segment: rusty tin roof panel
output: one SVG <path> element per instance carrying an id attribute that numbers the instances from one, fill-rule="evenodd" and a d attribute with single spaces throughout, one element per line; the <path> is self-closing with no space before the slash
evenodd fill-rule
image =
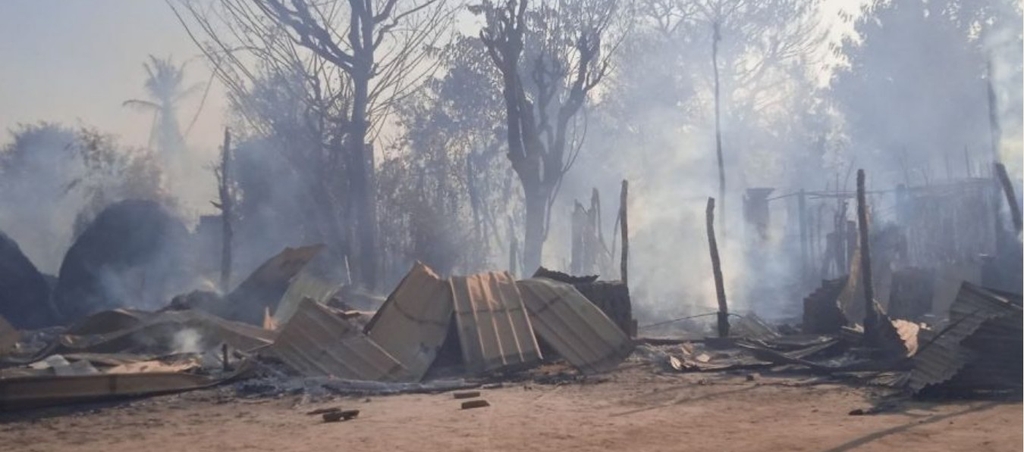
<path id="1" fill-rule="evenodd" d="M 287 364 L 305 376 L 332 376 L 344 379 L 382 381 L 401 381 L 410 379 L 408 370 L 404 366 L 351 323 L 334 315 L 327 308 L 307 299 L 301 302 L 289 321 L 282 329 L 271 349 L 274 354 Z"/>
<path id="2" fill-rule="evenodd" d="M 612 370 L 633 351 L 632 341 L 600 310 L 570 285 L 543 278 L 518 281 L 522 297 L 538 334 L 563 357 L 583 373 L 598 373 Z"/>
<path id="3" fill-rule="evenodd" d="M 1022 309 L 1020 295 L 1008 294 L 987 289 L 964 281 L 956 299 L 950 307 L 949 324 L 939 332 L 922 331 L 918 339 L 919 352 L 913 357 L 914 366 L 909 384 L 914 391 L 950 381 L 967 366 L 976 361 L 992 366 L 991 359 L 979 359 L 979 354 L 984 354 L 984 349 L 970 343 L 973 335 L 985 338 L 985 343 L 998 349 L 1006 348 L 1001 342 L 1016 341 L 1018 348 L 1022 339 L 1020 321 Z M 1018 352 L 1014 357 L 1007 357 L 1006 368 L 1020 369 L 1020 357 Z M 984 381 L 962 381 L 965 385 L 986 386 Z M 1000 326 L 1013 325 L 1008 329 Z M 996 376 L 992 371 L 989 375 Z"/>
<path id="4" fill-rule="evenodd" d="M 412 375 L 413 380 L 420 380 L 433 362 L 446 337 L 453 313 L 452 292 L 451 285 L 422 263 L 417 262 L 388 298 L 366 327 L 369 337 L 404 365 Z"/>
<path id="5" fill-rule="evenodd" d="M 468 372 L 480 374 L 508 367 L 523 367 L 537 362 L 542 358 L 529 317 L 526 312 L 520 293 L 511 275 L 506 272 L 491 272 L 464 277 L 454 277 L 450 279 L 457 328 L 465 366 Z"/>

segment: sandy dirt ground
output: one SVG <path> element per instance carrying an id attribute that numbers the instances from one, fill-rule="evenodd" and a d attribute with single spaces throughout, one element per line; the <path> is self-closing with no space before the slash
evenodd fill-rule
<path id="1" fill-rule="evenodd" d="M 0 416 L 0 451 L 289 451 L 334 450 L 359 451 L 730 451 L 862 451 L 879 450 L 920 451 L 1022 451 L 1024 410 L 1020 401 L 899 402 L 882 414 L 852 416 L 849 411 L 878 405 L 880 390 L 833 384 L 802 385 L 801 378 L 715 374 L 660 375 L 648 369 L 635 368 L 617 371 L 598 383 L 551 385 L 517 383 L 480 391 L 492 406 L 464 411 L 451 393 L 373 397 L 340 397 L 311 403 L 296 394 L 269 399 L 237 399 L 228 387 L 76 410 L 38 411 Z M 334 406 L 362 411 L 358 418 L 347 422 L 323 423 L 319 416 L 306 416 L 309 410 Z"/>

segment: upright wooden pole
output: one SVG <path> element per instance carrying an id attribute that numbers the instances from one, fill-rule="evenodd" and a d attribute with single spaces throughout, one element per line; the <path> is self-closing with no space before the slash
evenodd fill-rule
<path id="1" fill-rule="evenodd" d="M 627 209 L 628 191 L 628 181 L 624 179 L 621 186 L 620 203 L 621 236 L 622 242 L 620 268 L 621 281 L 628 287 L 628 252 L 629 248 L 628 237 L 628 213 Z"/>
<path id="2" fill-rule="evenodd" d="M 224 132 L 219 175 L 219 193 L 222 224 L 222 248 L 220 281 L 222 293 L 226 294 L 230 289 L 230 284 L 232 263 L 233 217 L 233 197 L 231 192 L 230 169 L 230 144 L 231 138 L 229 129 L 226 128 Z"/>
<path id="3" fill-rule="evenodd" d="M 865 174 L 863 169 L 859 169 L 857 175 L 857 206 L 859 237 L 861 258 L 860 262 L 861 266 L 862 282 L 864 290 L 865 314 L 864 322 L 865 336 L 871 338 L 877 328 L 877 317 L 875 316 L 869 239 L 868 221 L 865 188 Z"/>
<path id="4" fill-rule="evenodd" d="M 1001 184 L 1004 194 L 1009 205 L 1012 220 L 1017 234 L 1020 234 L 1024 228 L 1024 220 L 1022 220 L 1022 214 L 1018 205 L 1015 192 L 1005 167 L 1002 163 L 994 163 L 995 172 Z"/>
<path id="5" fill-rule="evenodd" d="M 706 211 L 706 224 L 712 267 L 718 305 L 718 309 L 717 324 L 719 337 L 727 337 L 729 333 L 728 309 L 719 255 L 714 230 L 714 211 L 715 199 L 709 196 Z"/>
<path id="6" fill-rule="evenodd" d="M 798 198 L 800 244 L 801 256 L 801 283 L 805 283 L 808 279 L 808 263 L 809 259 L 808 242 L 809 241 L 807 224 L 808 220 L 806 209 L 806 195 L 805 190 L 801 189 Z"/>

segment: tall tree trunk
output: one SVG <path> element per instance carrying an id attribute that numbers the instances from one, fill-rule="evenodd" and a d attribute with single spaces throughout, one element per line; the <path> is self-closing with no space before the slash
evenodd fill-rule
<path id="1" fill-rule="evenodd" d="M 546 222 L 548 198 L 536 187 L 527 187 L 527 194 L 525 198 L 526 215 L 525 236 L 523 255 L 523 271 L 529 273 L 537 270 L 541 264 L 544 239 L 544 231 Z"/>
<path id="2" fill-rule="evenodd" d="M 351 133 L 347 144 L 350 194 L 353 207 L 352 211 L 356 242 L 351 244 L 357 250 L 360 281 L 365 288 L 371 290 L 376 289 L 377 258 L 376 253 L 376 220 L 370 174 L 373 169 L 368 158 L 366 138 L 368 127 L 367 121 L 368 91 L 370 68 L 366 67 L 353 75 L 354 88 L 353 95 L 353 112 L 351 120 Z"/>
<path id="3" fill-rule="evenodd" d="M 230 131 L 225 128 L 220 164 L 221 168 L 219 193 L 222 218 L 222 248 L 220 281 L 222 293 L 227 294 L 230 289 L 230 284 L 232 265 L 233 216 L 234 214 L 233 197 L 231 193 L 230 174 Z"/>

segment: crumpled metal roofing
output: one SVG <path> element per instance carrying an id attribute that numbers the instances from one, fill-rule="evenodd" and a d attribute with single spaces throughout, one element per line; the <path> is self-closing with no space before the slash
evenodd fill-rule
<path id="1" fill-rule="evenodd" d="M 599 309 L 571 285 L 543 278 L 517 281 L 524 304 L 529 312 L 532 324 L 537 333 L 563 357 L 583 373 L 598 373 L 612 370 L 631 353 L 634 347 L 628 336 Z"/>
<path id="2" fill-rule="evenodd" d="M 1021 324 L 1022 305 L 1020 295 L 999 292 L 964 282 L 956 299 L 950 307 L 949 325 L 937 332 L 922 330 L 918 340 L 919 351 L 913 358 L 914 367 L 910 377 L 909 386 L 915 391 L 959 379 L 959 386 L 983 388 L 997 382 L 992 379 L 1016 372 L 1016 386 L 1020 387 L 1022 329 Z M 989 368 L 982 373 L 970 368 L 977 363 Z M 1011 356 L 1001 356 L 1006 349 L 1017 349 Z M 958 375 L 967 370 L 966 379 Z"/>
<path id="3" fill-rule="evenodd" d="M 366 330 L 370 338 L 387 351 L 407 368 L 415 381 L 420 380 L 427 371 L 445 340 L 454 310 L 451 285 L 422 263 L 417 262 L 387 299 L 367 325 Z"/>
<path id="4" fill-rule="evenodd" d="M 540 361 L 542 356 L 521 296 L 514 280 L 508 272 L 488 272 L 465 277 L 451 277 L 451 282 L 455 315 L 464 364 L 468 372 L 480 374 L 504 368 L 525 366 Z"/>
<path id="5" fill-rule="evenodd" d="M 298 372 L 306 376 L 331 376 L 344 379 L 386 381 L 409 381 L 412 375 L 402 364 L 351 323 L 335 315 L 327 308 L 307 299 L 300 302 L 299 306 L 288 322 L 281 330 L 271 349 L 275 355 Z"/>
<path id="6" fill-rule="evenodd" d="M 323 305 L 339 287 L 349 282 L 345 270 L 345 265 L 328 252 L 321 252 L 304 267 L 292 280 L 273 312 L 273 322 L 278 325 L 286 323 L 304 298 L 309 298 Z"/>
<path id="7" fill-rule="evenodd" d="M 323 245 L 313 245 L 296 248 L 287 248 L 262 264 L 225 297 L 225 301 L 215 313 L 226 319 L 240 321 L 255 325 L 262 325 L 265 308 L 277 308 L 293 279 L 301 270 L 321 252 Z"/>
<path id="8" fill-rule="evenodd" d="M 127 314 L 116 310 L 110 314 L 98 313 L 90 317 L 98 320 L 81 323 L 89 329 L 77 329 L 72 331 L 88 331 L 94 334 L 66 334 L 59 336 L 58 340 L 42 351 L 41 356 L 57 353 L 130 353 L 154 351 L 175 352 L 175 337 L 188 329 L 195 333 L 197 345 L 205 344 L 211 346 L 223 343 L 240 350 L 250 350 L 270 344 L 275 333 L 251 325 L 227 320 L 199 310 L 167 311 L 153 314 L 140 313 L 130 322 L 108 321 Z"/>

